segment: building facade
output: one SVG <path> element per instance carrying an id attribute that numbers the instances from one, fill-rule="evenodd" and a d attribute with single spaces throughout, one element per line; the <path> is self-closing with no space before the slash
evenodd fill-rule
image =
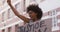
<path id="1" fill-rule="evenodd" d="M 14 7 L 18 10 L 18 12 L 20 12 L 20 14 L 21 14 L 27 17 L 29 17 L 26 15 L 27 13 L 24 12 L 26 11 L 26 7 L 29 6 L 30 3 L 32 2 L 35 2 L 39 4 L 39 7 L 41 7 L 43 9 L 43 16 L 41 20 L 50 21 L 51 22 L 52 28 L 51 29 L 52 32 L 60 32 L 60 6 L 54 6 L 55 5 L 54 3 L 56 3 L 56 5 L 60 4 L 59 0 L 50 0 L 50 1 L 52 1 L 53 3 L 52 3 L 52 6 L 51 6 L 51 3 L 49 2 L 49 0 L 39 0 L 37 1 L 37 0 L 12 0 L 12 3 Z M 19 26 L 23 25 L 24 22 L 23 22 L 24 21 L 19 18 L 13 12 L 7 3 L 6 3 L 6 0 L 1 0 L 1 3 L 0 3 L 0 32 L 18 32 L 16 31 L 18 29 Z M 53 1 L 55 1 L 55 2 L 53 2 Z M 48 5 L 47 7 L 46 5 Z M 52 7 L 54 7 L 53 9 Z M 57 4 L 57 3 L 59 3 Z M 50 4 L 50 6 L 49 5 Z M 50 8 L 48 9 L 48 8 Z M 54 4 L 54 5 L 53 5 Z M 49 7 L 48 7 L 49 6 Z M 51 7 L 50 6 L 51 6 Z M 48 7 L 48 8 L 47 8 Z M 45 10 L 44 10 L 45 9 Z M 48 23 L 47 23 L 48 24 Z"/>

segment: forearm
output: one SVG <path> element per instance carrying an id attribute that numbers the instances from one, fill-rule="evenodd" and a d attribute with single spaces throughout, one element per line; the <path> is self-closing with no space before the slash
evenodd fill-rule
<path id="1" fill-rule="evenodd" d="M 7 0 L 7 3 L 10 7 L 14 13 L 14 14 L 18 16 L 19 14 L 15 7 L 14 8 L 11 2 L 11 0 Z"/>
<path id="2" fill-rule="evenodd" d="M 30 21 L 29 20 L 29 19 L 19 14 L 17 10 L 16 11 L 16 7 L 15 9 L 10 3 L 9 5 L 10 7 L 16 16 L 17 16 L 26 22 Z"/>
<path id="3" fill-rule="evenodd" d="M 14 14 L 18 16 L 19 14 L 15 7 L 14 8 L 12 4 L 9 4 L 10 7 L 14 13 Z"/>
<path id="4" fill-rule="evenodd" d="M 24 16 L 20 15 L 18 11 L 16 9 L 11 3 L 11 0 L 7 0 L 7 2 L 10 7 L 16 16 L 17 16 L 23 20 L 24 20 L 25 23 L 29 21 L 29 19 Z"/>

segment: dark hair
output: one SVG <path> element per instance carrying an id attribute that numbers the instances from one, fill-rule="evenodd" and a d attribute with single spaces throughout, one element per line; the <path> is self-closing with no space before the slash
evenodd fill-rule
<path id="1" fill-rule="evenodd" d="M 32 11 L 36 13 L 37 13 L 37 18 L 40 19 L 41 19 L 43 13 L 42 12 L 41 8 L 38 7 L 38 5 L 31 5 L 27 7 L 27 12 Z"/>

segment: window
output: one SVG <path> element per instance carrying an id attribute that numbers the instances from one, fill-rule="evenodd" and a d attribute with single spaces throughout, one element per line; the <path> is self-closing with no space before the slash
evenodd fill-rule
<path id="1" fill-rule="evenodd" d="M 2 21 L 6 21 L 7 19 L 7 11 L 4 11 L 1 16 L 2 16 L 1 20 L 2 18 Z"/>
<path id="2" fill-rule="evenodd" d="M 17 3 L 15 6 L 16 9 L 17 7 L 17 10 L 20 10 L 21 6 L 20 8 L 20 3 Z"/>
<path id="3" fill-rule="evenodd" d="M 30 0 L 30 2 L 35 2 L 37 0 Z"/>
<path id="4" fill-rule="evenodd" d="M 4 25 L 5 26 L 6 26 L 5 22 Z"/>
<path id="5" fill-rule="evenodd" d="M 53 16 L 52 19 L 52 25 L 53 27 L 57 27 L 58 19 L 57 18 L 57 14 L 56 10 L 53 10 L 52 13 L 51 17 L 52 16 Z"/>
<path id="6" fill-rule="evenodd" d="M 56 10 L 53 10 L 52 13 L 52 15 L 56 15 L 57 14 Z"/>
<path id="7" fill-rule="evenodd" d="M 6 0 L 0 0 L 4 6 L 4 3 L 5 5 Z"/>
<path id="8" fill-rule="evenodd" d="M 12 0 L 12 3 L 14 3 L 19 0 Z"/>
<path id="9" fill-rule="evenodd" d="M 11 27 L 9 27 L 8 30 L 8 32 L 11 32 Z"/>
<path id="10" fill-rule="evenodd" d="M 21 2 L 21 6 L 19 2 L 15 5 L 15 9 L 16 8 L 18 12 L 23 13 L 24 7 L 23 9 L 23 4 Z"/>
<path id="11" fill-rule="evenodd" d="M 2 11 L 1 8 L 0 6 L 0 11 Z"/>
<path id="12" fill-rule="evenodd" d="M 5 12 L 3 12 L 2 15 L 2 21 L 4 21 Z"/>
<path id="13" fill-rule="evenodd" d="M 15 25 L 15 32 L 19 31 L 18 30 L 18 25 L 19 24 Z"/>
<path id="14" fill-rule="evenodd" d="M 0 14 L 0 22 L 2 22 L 2 14 Z"/>
<path id="15" fill-rule="evenodd" d="M 44 0 L 30 0 L 30 4 L 32 2 L 36 2 L 37 4 L 43 1 Z"/>
<path id="16" fill-rule="evenodd" d="M 8 9 L 8 19 L 12 18 L 11 17 L 10 15 L 11 15 L 10 9 Z"/>
<path id="17" fill-rule="evenodd" d="M 8 18 L 9 19 L 13 17 L 14 15 L 13 11 L 11 11 L 10 7 L 7 12 Z"/>
<path id="18" fill-rule="evenodd" d="M 58 23 L 57 17 L 53 17 L 52 20 L 53 24 L 52 22 L 53 26 L 53 27 L 57 27 L 57 21 Z"/>

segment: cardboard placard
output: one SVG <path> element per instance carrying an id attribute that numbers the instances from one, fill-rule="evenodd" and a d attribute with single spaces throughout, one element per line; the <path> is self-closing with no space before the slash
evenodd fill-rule
<path id="1" fill-rule="evenodd" d="M 48 26 L 51 24 L 47 24 L 47 21 L 38 21 L 36 22 L 30 23 L 24 24 L 26 25 L 21 26 L 18 28 L 18 32 L 51 32 L 51 26 Z M 50 23 L 49 20 L 48 23 Z"/>

